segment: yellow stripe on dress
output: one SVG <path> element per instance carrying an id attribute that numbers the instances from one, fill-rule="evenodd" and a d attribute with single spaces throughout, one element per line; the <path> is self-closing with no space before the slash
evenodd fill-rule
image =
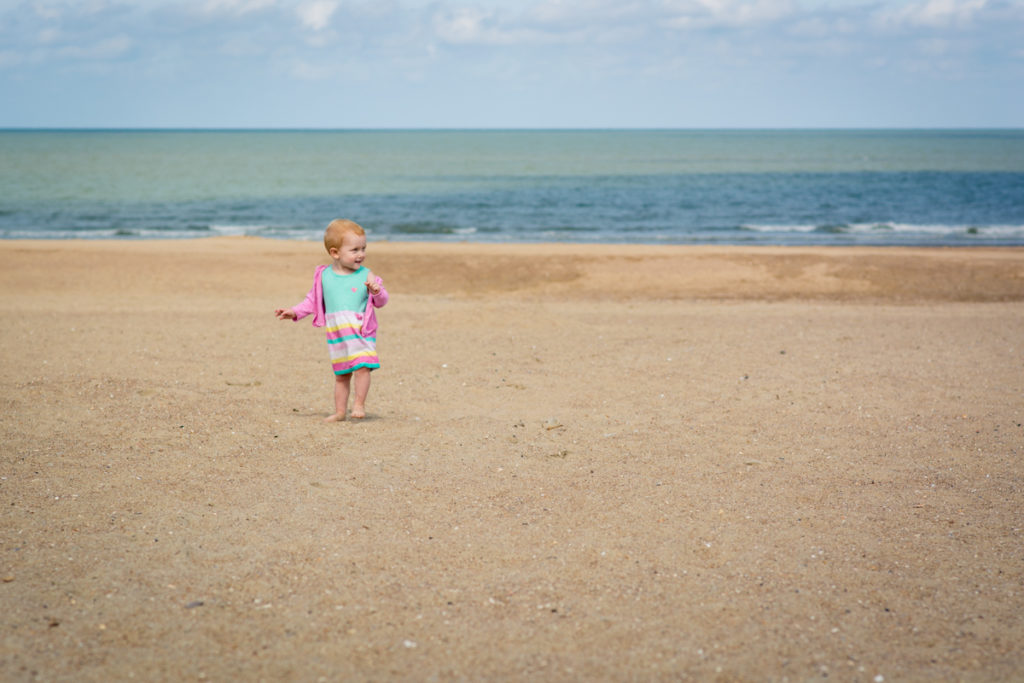
<path id="1" fill-rule="evenodd" d="M 332 363 L 347 362 L 358 358 L 369 357 L 378 357 L 376 351 L 362 351 L 349 356 L 337 357 L 332 358 Z"/>

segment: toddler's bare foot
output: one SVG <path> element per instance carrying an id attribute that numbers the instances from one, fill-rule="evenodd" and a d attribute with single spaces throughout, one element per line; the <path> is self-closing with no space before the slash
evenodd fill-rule
<path id="1" fill-rule="evenodd" d="M 366 415 L 364 407 L 360 406 L 353 406 L 351 413 L 351 417 L 354 419 L 363 419 Z"/>
<path id="2" fill-rule="evenodd" d="M 336 413 L 331 415 L 324 419 L 324 423 L 330 423 L 335 422 L 344 421 L 346 417 L 344 413 Z"/>

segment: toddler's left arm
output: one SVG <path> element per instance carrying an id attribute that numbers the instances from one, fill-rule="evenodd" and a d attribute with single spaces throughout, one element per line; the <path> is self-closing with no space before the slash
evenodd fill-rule
<path id="1" fill-rule="evenodd" d="M 378 278 L 369 270 L 365 284 L 371 295 L 377 295 L 381 290 L 380 278 Z"/>
<path id="2" fill-rule="evenodd" d="M 378 308 L 382 307 L 387 303 L 389 296 L 387 290 L 384 288 L 382 279 L 370 272 L 367 277 L 365 284 L 369 292 L 371 301 L 374 307 Z"/>

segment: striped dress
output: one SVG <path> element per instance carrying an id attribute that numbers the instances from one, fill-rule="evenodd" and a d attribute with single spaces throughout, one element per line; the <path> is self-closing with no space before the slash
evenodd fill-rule
<path id="1" fill-rule="evenodd" d="M 333 369 L 336 375 L 348 374 L 360 368 L 378 369 L 380 365 L 376 349 L 376 337 L 361 337 L 360 332 L 368 299 L 368 291 L 365 285 L 368 272 L 362 265 L 356 272 L 346 275 L 340 275 L 331 268 L 325 268 L 321 275 L 326 316 L 326 333 Z"/>

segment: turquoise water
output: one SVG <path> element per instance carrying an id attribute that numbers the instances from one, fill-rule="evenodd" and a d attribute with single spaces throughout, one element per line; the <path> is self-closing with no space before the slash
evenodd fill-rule
<path id="1" fill-rule="evenodd" d="M 1024 130 L 1002 131 L 72 131 L 0 131 L 0 237 L 148 238 L 248 234 L 290 239 L 316 239 L 329 219 L 345 215 L 363 224 L 375 239 L 685 243 L 845 244 L 1024 244 Z"/>

